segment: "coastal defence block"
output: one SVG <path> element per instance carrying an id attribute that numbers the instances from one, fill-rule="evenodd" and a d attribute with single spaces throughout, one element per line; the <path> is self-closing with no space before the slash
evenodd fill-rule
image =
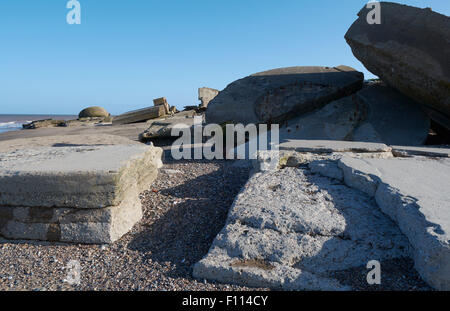
<path id="1" fill-rule="evenodd" d="M 142 209 L 138 194 L 146 189 L 157 177 L 158 170 L 161 166 L 162 149 L 151 146 L 134 144 L 130 141 L 130 145 L 68 144 L 60 144 L 56 143 L 51 146 L 33 147 L 4 152 L 0 152 L 0 235 L 10 239 L 24 239 L 84 243 L 112 243 L 132 228 L 142 218 Z"/>
<path id="2" fill-rule="evenodd" d="M 208 105 L 210 101 L 214 99 L 219 93 L 219 91 L 218 90 L 206 87 L 203 87 L 198 89 L 198 98 L 201 102 L 200 107 L 203 108 L 207 108 Z"/>
<path id="3" fill-rule="evenodd" d="M 380 260 L 409 257 L 409 242 L 393 222 L 377 208 L 376 204 L 368 195 L 346 186 L 340 181 L 314 174 L 308 168 L 288 167 L 280 170 L 255 172 L 237 196 L 229 213 L 225 226 L 215 239 L 207 255 L 193 266 L 193 276 L 198 279 L 207 279 L 227 283 L 257 287 L 267 287 L 277 290 L 352 290 L 351 284 L 343 283 L 334 276 L 335 272 L 364 266 L 374 258 Z"/>
<path id="4" fill-rule="evenodd" d="M 450 219 L 449 215 L 450 205 L 450 196 L 448 191 L 450 167 L 450 160 L 446 158 L 426 158 L 422 157 L 412 158 L 376 159 L 359 159 L 344 157 L 339 160 L 338 166 L 342 169 L 345 183 L 349 186 L 364 192 L 374 198 L 381 210 L 393 220 L 409 240 L 413 248 L 413 256 L 415 263 L 415 267 L 425 281 L 438 290 L 450 290 Z"/>
<path id="5" fill-rule="evenodd" d="M 135 196 L 131 196 L 117 206 L 98 209 L 50 208 L 52 207 L 0 207 L 0 234 L 8 239 L 35 240 L 62 242 L 84 243 L 89 244 L 100 244 L 111 243 L 117 240 L 129 231 L 142 217 L 142 210 L 140 201 L 136 191 Z"/>

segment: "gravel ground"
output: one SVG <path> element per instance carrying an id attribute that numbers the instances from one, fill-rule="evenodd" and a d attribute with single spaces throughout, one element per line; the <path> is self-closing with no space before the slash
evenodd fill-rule
<path id="1" fill-rule="evenodd" d="M 364 266 L 341 271 L 332 272 L 327 275 L 336 278 L 342 284 L 351 286 L 354 290 L 361 291 L 430 291 L 433 289 L 425 283 L 415 269 L 413 260 L 409 258 L 397 258 L 395 259 L 385 260 L 380 262 L 381 272 L 381 277 L 380 284 L 369 285 L 367 281 L 367 275 L 370 270 Z"/>
<path id="2" fill-rule="evenodd" d="M 117 242 L 111 245 L 73 245 L 24 241 L 0 241 L 0 290 L 166 290 L 248 290 L 248 288 L 193 279 L 191 275 L 192 265 L 206 254 L 214 238 L 224 225 L 227 213 L 235 196 L 248 178 L 248 169 L 230 167 L 230 161 L 179 161 L 175 163 L 167 160 L 158 177 L 149 190 L 141 194 L 144 212 L 144 217 L 132 230 Z M 81 279 L 79 285 L 71 285 L 64 281 L 67 277 L 68 271 L 66 267 L 71 260 L 79 261 L 81 268 Z"/>
<path id="3" fill-rule="evenodd" d="M 224 225 L 228 210 L 240 188 L 244 185 L 248 177 L 249 169 L 233 167 L 231 161 L 173 161 L 166 155 L 165 164 L 157 179 L 149 189 L 141 195 L 144 212 L 144 217 L 132 230 L 117 242 L 111 245 L 71 245 L 40 242 L 0 240 L 0 290 L 194 290 L 255 290 L 249 288 L 192 279 L 192 265 L 206 254 L 214 238 Z M 365 267 L 335 273 L 334 276 L 342 282 L 360 290 L 426 290 L 430 289 L 420 278 L 412 266 L 412 261 L 408 259 L 401 259 L 382 264 L 382 286 L 368 286 L 365 278 L 367 273 Z M 81 268 L 81 278 L 79 285 L 71 285 L 65 281 L 68 275 L 67 264 L 72 260 L 79 261 Z"/>

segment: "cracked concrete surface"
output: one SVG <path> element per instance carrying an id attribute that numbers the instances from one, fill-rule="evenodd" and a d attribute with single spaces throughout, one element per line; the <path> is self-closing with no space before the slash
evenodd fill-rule
<path id="1" fill-rule="evenodd" d="M 353 188 L 358 189 L 375 198 L 378 205 L 384 213 L 397 223 L 400 229 L 408 238 L 413 248 L 413 256 L 415 263 L 415 268 L 430 285 L 439 290 L 450 290 L 450 194 L 449 190 L 450 180 L 450 158 L 439 158 L 435 159 L 423 157 L 383 159 L 356 159 L 345 156 L 338 161 L 338 165 L 342 170 L 345 183 Z"/>
<path id="2" fill-rule="evenodd" d="M 276 289 L 301 290 L 347 290 L 351 288 L 333 278 L 330 273 L 364 265 L 371 260 L 382 260 L 410 256 L 410 246 L 408 241 L 391 219 L 380 211 L 373 199 L 363 192 L 348 187 L 338 180 L 314 174 L 307 168 L 295 168 L 289 167 L 282 170 L 259 172 L 253 175 L 237 197 L 229 213 L 227 224 L 215 239 L 207 256 L 195 265 L 193 273 L 195 277 L 252 286 L 265 286 Z M 259 265 L 237 265 L 233 263 L 242 261 L 266 263 L 266 267 Z"/>
<path id="3" fill-rule="evenodd" d="M 348 289 L 351 282 L 340 284 L 335 276 L 342 274 L 346 271 L 361 270 L 369 260 L 375 259 L 383 262 L 410 261 L 423 279 L 435 289 L 446 290 L 450 289 L 450 242 L 449 193 L 450 159 L 446 156 L 447 149 L 389 146 L 354 142 L 310 141 L 294 141 L 280 144 L 280 153 L 275 164 L 267 162 L 272 158 L 272 151 L 262 152 L 252 163 L 257 172 L 249 180 L 236 199 L 229 213 L 227 223 L 215 240 L 207 256 L 194 266 L 194 277 L 255 286 L 265 286 L 277 289 L 337 290 Z M 236 266 L 235 262 L 247 262 Z M 402 151 L 394 154 L 393 149 Z"/>

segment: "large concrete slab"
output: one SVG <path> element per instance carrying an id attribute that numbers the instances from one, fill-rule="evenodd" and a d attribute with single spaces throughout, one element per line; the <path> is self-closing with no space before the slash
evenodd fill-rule
<path id="1" fill-rule="evenodd" d="M 294 153 L 330 154 L 335 153 L 354 153 L 363 156 L 373 154 L 388 157 L 392 156 L 391 152 L 392 148 L 382 143 L 359 142 L 331 140 L 315 140 L 293 139 L 281 132 L 280 135 L 279 144 L 271 145 L 272 141 L 271 132 L 269 132 L 267 136 L 267 143 L 264 147 L 259 144 L 260 138 L 253 139 L 229 151 L 228 154 L 237 156 L 239 147 L 240 148 L 245 151 L 245 159 L 257 159 L 259 155 L 265 152 L 264 150 L 273 150 L 274 146 L 278 148 L 280 158 L 287 154 Z M 255 151 L 249 147 L 253 145 L 259 148 Z"/>
<path id="2" fill-rule="evenodd" d="M 321 107 L 332 101 L 349 95 L 359 90 L 363 83 L 363 74 L 347 66 L 340 66 L 336 67 L 292 67 L 275 69 L 255 74 L 231 83 L 210 102 L 206 111 L 206 123 L 222 124 L 226 122 L 247 124 L 252 123 L 275 123 L 286 120 Z"/>
<path id="3" fill-rule="evenodd" d="M 312 112 L 304 114 L 299 117 L 294 118 L 282 123 L 280 127 L 280 141 L 291 140 L 335 140 L 340 141 L 351 140 L 354 130 L 359 124 L 364 115 L 364 110 L 360 106 L 356 100 L 356 96 L 352 95 L 339 99 L 328 104 L 322 108 Z"/>
<path id="4" fill-rule="evenodd" d="M 137 143 L 124 138 L 110 135 L 95 136 L 87 135 L 78 136 L 49 136 L 41 139 L 20 139 L 0 142 L 0 235 L 9 239 L 23 239 L 82 243 L 112 243 L 131 229 L 142 216 L 142 210 L 139 193 L 148 187 L 156 177 L 161 165 L 162 149 Z"/>
<path id="5" fill-rule="evenodd" d="M 450 158 L 450 148 L 443 146 L 392 146 L 392 151 L 395 156 L 400 157 L 411 157 L 418 156 L 435 157 L 439 157 Z"/>
<path id="6" fill-rule="evenodd" d="M 345 182 L 349 186 L 360 190 L 375 198 L 377 203 L 384 213 L 390 216 L 398 225 L 400 229 L 408 238 L 413 247 L 413 251 L 416 269 L 427 282 L 434 287 L 441 290 L 450 290 L 450 284 L 450 160 L 445 158 L 439 160 L 423 158 L 367 159 L 358 159 L 345 156 L 339 160 L 339 166 L 342 170 Z"/>
<path id="7" fill-rule="evenodd" d="M 424 143 L 428 137 L 430 125 L 430 121 L 428 117 L 418 104 L 398 91 L 385 85 L 379 84 L 374 84 L 365 87 L 356 94 L 357 98 L 366 111 L 366 115 L 362 120 L 362 125 L 353 132 L 352 140 L 356 141 L 373 142 L 381 142 L 390 145 L 420 145 Z"/>
<path id="8" fill-rule="evenodd" d="M 358 14 L 358 18 L 350 28 L 345 36 L 347 43 L 351 46 L 353 53 L 364 65 L 367 69 L 387 83 L 422 104 L 428 105 L 450 117 L 450 64 L 449 60 L 450 50 L 450 17 L 433 11 L 429 8 L 424 9 L 388 2 L 381 2 L 380 24 L 369 24 L 366 17 L 371 15 L 371 8 L 364 7 Z"/>
<path id="9" fill-rule="evenodd" d="M 9 206 L 67 207 L 76 208 L 101 208 L 120 204 L 131 185 L 136 185 L 139 189 L 143 189 L 148 181 L 156 178 L 157 170 L 161 163 L 162 149 L 144 145 L 129 144 L 131 145 L 111 145 L 107 146 L 83 145 L 55 145 L 51 147 L 32 148 L 0 153 L 0 205 Z"/>
<path id="10" fill-rule="evenodd" d="M 139 123 L 115 125 L 107 124 L 100 125 L 90 124 L 84 124 L 81 126 L 59 127 L 43 128 L 32 130 L 23 130 L 11 131 L 0 133 L 0 142 L 18 139 L 32 138 L 37 139 L 47 139 L 48 137 L 59 136 L 74 136 L 79 135 L 95 137 L 93 136 L 109 135 L 122 137 L 137 142 L 139 134 L 143 132 L 148 126 L 148 124 L 144 122 Z"/>
<path id="11" fill-rule="evenodd" d="M 228 216 L 226 225 L 213 242 L 208 254 L 194 266 L 193 274 L 196 278 L 213 280 L 250 286 L 263 286 L 275 289 L 294 290 L 342 290 L 351 288 L 333 278 L 330 273 L 354 267 L 364 266 L 372 259 L 381 260 L 409 256 L 409 244 L 406 238 L 388 216 L 384 215 L 369 196 L 332 179 L 312 174 L 309 169 L 286 168 L 282 170 L 261 172 L 253 175 L 236 198 Z"/>
<path id="12" fill-rule="evenodd" d="M 159 138 L 168 138 L 172 137 L 172 129 L 177 126 L 190 127 L 194 126 L 194 116 L 196 116 L 196 112 L 193 110 L 180 112 L 172 116 L 165 118 L 161 120 L 149 121 L 149 126 L 144 132 L 139 135 L 139 140 L 144 142 L 152 139 Z"/>
<path id="13" fill-rule="evenodd" d="M 280 124 L 280 141 L 291 140 L 326 140 L 349 141 L 403 145 L 419 145 L 425 142 L 429 134 L 430 120 L 418 104 L 394 89 L 379 83 L 366 86 L 357 93 L 332 102 L 320 109 L 289 120 Z"/>
<path id="14" fill-rule="evenodd" d="M 11 152 L 20 150 L 44 147 L 81 146 L 95 146 L 118 145 L 142 145 L 140 143 L 121 136 L 98 133 L 65 135 L 56 135 L 57 131 L 53 131 L 53 135 L 47 135 L 39 137 L 30 137 L 18 138 L 3 140 L 0 139 L 0 153 Z M 16 132 L 25 136 L 31 131 L 18 131 Z M 40 131 L 34 131 L 38 133 Z"/>
<path id="15" fill-rule="evenodd" d="M 136 188 L 128 190 L 127 197 L 117 206 L 112 206 L 104 208 L 86 209 L 43 207 L 22 207 L 0 206 L 0 235 L 8 239 L 52 241 L 53 242 L 68 242 L 88 244 L 100 244 L 111 243 L 117 240 L 129 231 L 142 217 L 142 207 L 139 197 L 139 193 Z"/>
<path id="16" fill-rule="evenodd" d="M 324 140 L 331 141 L 353 141 L 362 143 L 375 143 L 403 145 L 419 145 L 425 142 L 429 134 L 430 120 L 418 104 L 394 89 L 380 83 L 365 86 L 362 90 L 355 94 L 332 101 L 321 108 L 301 115 L 279 123 L 279 140 L 282 146 L 288 141 Z"/>
<path id="17" fill-rule="evenodd" d="M 127 124 L 139 122 L 143 122 L 148 120 L 158 118 L 166 115 L 166 109 L 168 109 L 164 104 L 155 106 L 127 112 L 118 116 L 114 117 L 112 122 L 114 125 Z"/>
<path id="18" fill-rule="evenodd" d="M 298 140 L 289 140 L 281 142 L 279 146 L 279 150 L 289 150 L 301 152 L 323 153 L 344 152 L 372 153 L 381 152 L 387 152 L 392 151 L 390 147 L 382 143 L 359 142 L 347 141 L 318 140 Z"/>

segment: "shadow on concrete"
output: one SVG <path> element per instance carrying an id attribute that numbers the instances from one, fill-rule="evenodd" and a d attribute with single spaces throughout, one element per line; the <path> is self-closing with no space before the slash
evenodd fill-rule
<path id="1" fill-rule="evenodd" d="M 317 274 L 337 279 L 343 285 L 351 286 L 353 290 L 376 291 L 401 290 L 433 290 L 422 279 L 414 267 L 414 262 L 410 255 L 410 247 L 408 239 L 401 232 L 397 225 L 379 209 L 375 200 L 359 190 L 348 187 L 338 180 L 322 176 L 318 174 L 310 174 L 306 177 L 309 183 L 317 185 L 318 189 L 326 191 L 330 196 L 333 203 L 345 220 L 346 226 L 344 232 L 329 238 L 322 246 L 321 250 L 314 256 L 296 263 L 294 267 L 315 273 L 315 269 L 323 270 Z M 370 260 L 379 260 L 381 267 L 381 284 L 368 284 L 367 275 L 372 270 L 365 267 Z M 350 268 L 335 269 L 340 266 Z"/>
<path id="2" fill-rule="evenodd" d="M 190 275 L 192 265 L 206 255 L 214 239 L 225 223 L 228 211 L 235 197 L 248 178 L 248 170 L 238 168 L 227 169 L 228 165 L 222 165 L 222 168 L 209 174 L 202 175 L 174 187 L 160 190 L 161 194 L 179 198 L 189 198 L 184 201 L 170 207 L 158 218 L 144 230 L 136 235 L 128 245 L 129 249 L 145 253 L 145 258 L 159 263 L 163 265 L 167 262 L 172 263 L 176 268 L 168 273 L 173 276 L 183 276 Z M 216 192 L 217 187 L 207 187 L 212 183 L 219 183 L 222 191 Z"/>

